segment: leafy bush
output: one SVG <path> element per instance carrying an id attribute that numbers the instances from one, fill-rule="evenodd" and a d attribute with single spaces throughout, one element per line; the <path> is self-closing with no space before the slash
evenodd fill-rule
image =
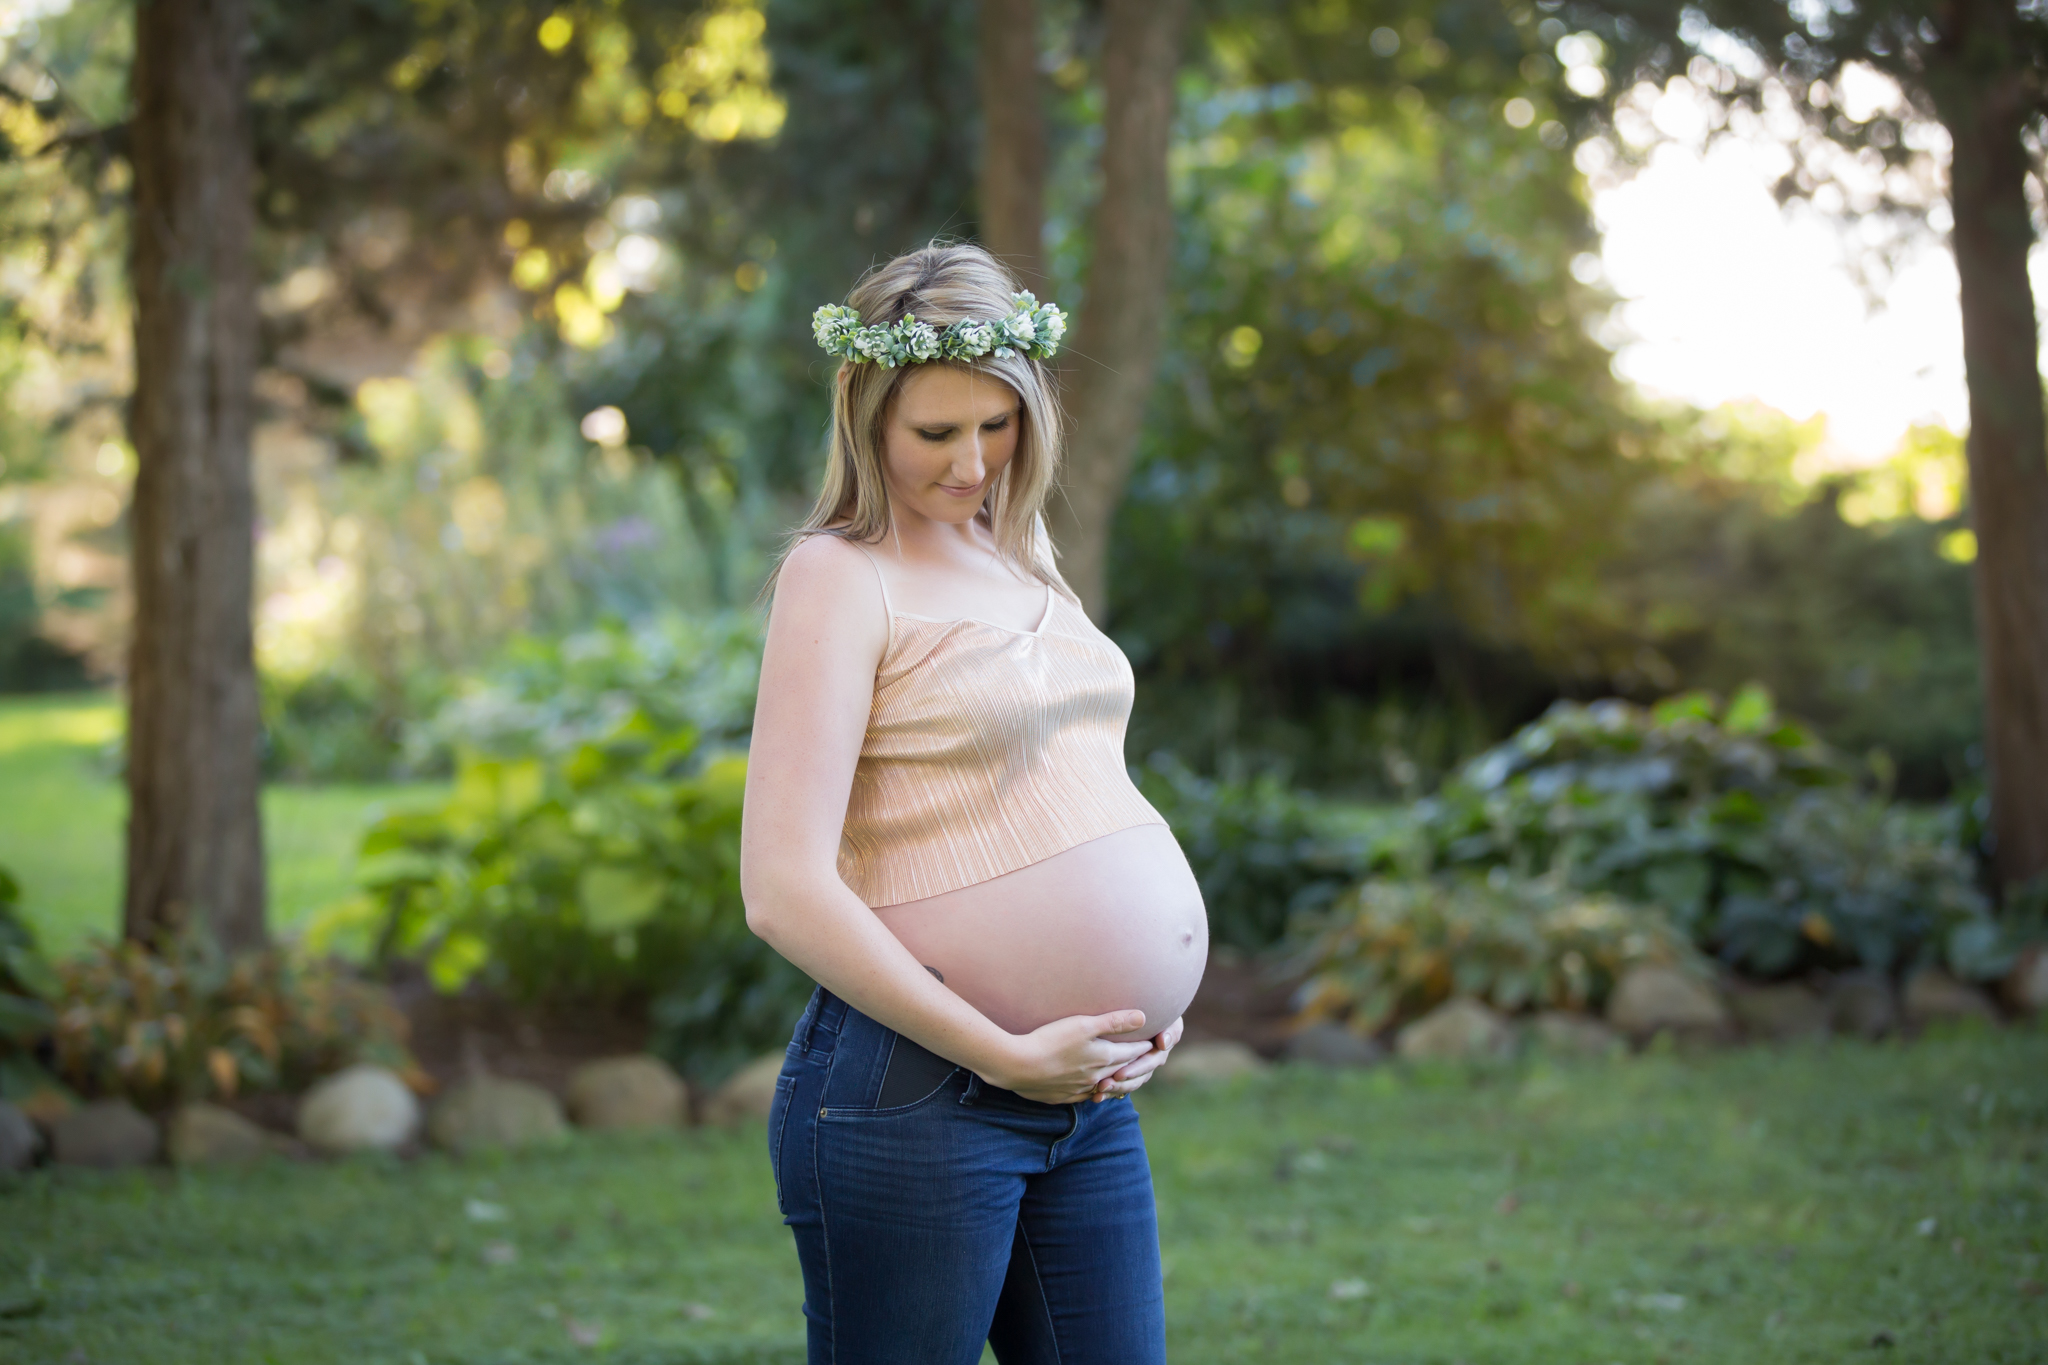
<path id="1" fill-rule="evenodd" d="M 402 718 L 406 704 L 382 697 L 371 680 L 355 674 L 329 668 L 299 679 L 263 675 L 264 775 L 277 779 L 307 782 L 375 781 L 421 774 L 405 761 Z"/>
<path id="2" fill-rule="evenodd" d="M 408 1071 L 414 1066 L 405 1048 L 406 1022 L 386 992 L 331 962 L 297 963 L 275 950 L 228 958 L 196 936 L 186 936 L 159 953 L 133 940 L 96 946 L 83 955 L 56 965 L 50 998 L 55 1062 L 61 1077 L 84 1094 L 123 1096 L 151 1108 L 209 1096 L 230 1097 L 245 1089 L 297 1089 L 328 1072 L 357 1061 L 375 1061 Z"/>
<path id="3" fill-rule="evenodd" d="M 1743 972 L 1768 978 L 1821 966 L 1865 965 L 1888 970 L 1922 959 L 1941 959 L 1968 976 L 1990 975 L 2003 951 L 1952 814 L 1898 806 L 1854 787 L 1849 771 L 1804 729 L 1780 719 L 1763 690 L 1749 687 L 1723 708 L 1710 697 L 1692 693 L 1647 709 L 1616 701 L 1557 704 L 1540 720 L 1469 764 L 1461 776 L 1419 807 L 1410 862 L 1424 868 L 1507 868 L 1523 876 L 1557 873 L 1582 886 L 1664 906 L 1694 941 Z"/>
<path id="4" fill-rule="evenodd" d="M 1661 912 L 1611 895 L 1574 889 L 1557 875 L 1531 880 L 1497 868 L 1486 876 L 1367 880 L 1323 915 L 1298 920 L 1293 966 L 1307 976 L 1299 996 L 1306 1018 L 1343 1018 L 1363 1033 L 1420 1015 L 1454 995 L 1476 998 L 1508 1013 L 1533 1008 L 1598 1010 L 1623 971 L 1640 962 L 1666 963 L 1704 970 L 1697 953 Z"/>
<path id="5" fill-rule="evenodd" d="M 495 663 L 407 737 L 409 750 L 416 765 L 462 749 L 502 758 L 561 753 L 610 735 L 637 713 L 663 731 L 691 731 L 705 743 L 714 745 L 743 737 L 750 728 L 760 665 L 760 624 L 752 615 L 734 612 L 700 619 L 672 614 L 632 623 L 612 619 L 587 630 L 559 637 L 525 637 L 515 641 Z"/>
<path id="6" fill-rule="evenodd" d="M 46 1041 L 54 1016 L 48 1003 L 56 988 L 56 979 L 38 951 L 33 934 L 20 912 L 20 885 L 5 868 L 0 868 L 0 1097 L 9 1097 L 32 1090 L 48 1078 L 37 1055 Z"/>
<path id="7" fill-rule="evenodd" d="M 85 658 L 40 633 L 44 614 L 49 607 L 87 607 L 103 595 L 95 589 L 71 589 L 52 594 L 44 592 L 36 582 L 33 551 L 26 522 L 12 519 L 0 522 L 0 693 L 80 689 L 91 683 Z"/>
<path id="8" fill-rule="evenodd" d="M 1134 774 L 1145 796 L 1167 820 L 1190 863 L 1206 903 L 1212 941 L 1247 950 L 1263 949 L 1280 938 L 1290 914 L 1326 904 L 1352 880 L 1356 872 L 1321 836 L 1315 801 L 1269 774 L 1238 780 L 1216 780 L 1200 777 L 1170 754 L 1160 753 Z"/>
<path id="9" fill-rule="evenodd" d="M 311 929 L 317 944 L 350 939 L 379 961 L 418 960 L 441 991 L 456 991 L 475 979 L 527 1003 L 647 1010 L 657 1049 L 702 1079 L 774 1044 L 802 1004 L 810 983 L 747 929 L 739 888 L 739 835 L 744 759 L 706 756 L 692 728 L 668 729 L 637 709 L 606 736 L 542 758 L 464 757 L 453 798 L 440 810 L 388 816 L 365 835 L 363 894 L 323 914 Z"/>

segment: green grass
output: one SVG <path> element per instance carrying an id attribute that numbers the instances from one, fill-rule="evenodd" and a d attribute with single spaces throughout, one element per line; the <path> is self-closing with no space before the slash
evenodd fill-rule
<path id="1" fill-rule="evenodd" d="M 1171 1355 L 1176 1362 L 1629 1365 L 1884 1360 L 2009 1365 L 2048 1359 L 2048 1031 L 1949 1034 L 1906 1046 L 1855 1043 L 1479 1072 L 1278 1072 L 1210 1091 L 1151 1089 L 1141 1096 L 1162 1210 Z M 756 1130 L 665 1139 L 579 1139 L 558 1151 L 464 1162 L 442 1157 L 192 1175 L 39 1173 L 0 1195 L 0 1359 L 24 1362 L 319 1362 L 800 1361 L 799 1279 Z M 473 1222 L 467 1200 L 502 1205 L 504 1222 Z M 489 1263 L 494 1241 L 517 1250 L 510 1264 Z"/>
<path id="2" fill-rule="evenodd" d="M 108 693 L 0 700 L 0 863 L 22 883 L 25 909 L 46 950 L 58 956 L 75 950 L 95 935 L 115 935 L 119 927 L 126 796 L 106 756 L 124 724 L 120 701 Z M 348 892 L 356 842 L 369 819 L 392 802 L 431 801 L 445 789 L 431 785 L 364 785 L 308 787 L 275 785 L 264 789 L 263 802 L 273 928 L 284 931 Z"/>

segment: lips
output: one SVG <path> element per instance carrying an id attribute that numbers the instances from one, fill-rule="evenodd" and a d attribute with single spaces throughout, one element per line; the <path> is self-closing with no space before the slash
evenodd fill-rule
<path id="1" fill-rule="evenodd" d="M 983 489 L 983 482 L 977 482 L 976 484 L 962 487 L 941 484 L 935 485 L 940 489 L 950 495 L 963 498 L 979 494 Z"/>

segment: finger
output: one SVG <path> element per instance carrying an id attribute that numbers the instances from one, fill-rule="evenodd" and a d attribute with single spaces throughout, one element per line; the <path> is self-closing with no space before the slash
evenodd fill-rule
<path id="1" fill-rule="evenodd" d="M 1145 1020 L 1144 1012 L 1137 1010 L 1122 1010 L 1095 1017 L 1092 1022 L 1098 1035 L 1108 1035 L 1132 1032 L 1143 1027 Z"/>
<path id="2" fill-rule="evenodd" d="M 1113 1073 L 1110 1079 L 1122 1081 L 1147 1075 L 1164 1063 L 1166 1056 L 1165 1052 L 1154 1051 L 1144 1055 Z"/>

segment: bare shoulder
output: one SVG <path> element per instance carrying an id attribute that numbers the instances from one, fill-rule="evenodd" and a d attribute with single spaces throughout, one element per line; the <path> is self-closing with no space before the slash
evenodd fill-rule
<path id="1" fill-rule="evenodd" d="M 875 568 L 862 550 L 833 534 L 816 534 L 805 537 L 786 555 L 776 580 L 770 616 L 771 635 L 787 630 L 822 641 L 830 640 L 836 648 L 879 657 L 886 644 L 888 628 L 887 612 Z"/>

